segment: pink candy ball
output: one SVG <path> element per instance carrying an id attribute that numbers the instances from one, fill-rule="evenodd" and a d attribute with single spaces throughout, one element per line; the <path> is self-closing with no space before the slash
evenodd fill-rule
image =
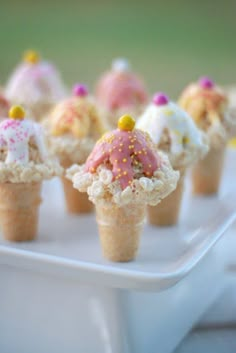
<path id="1" fill-rule="evenodd" d="M 169 100 L 168 96 L 161 92 L 157 93 L 156 93 L 153 98 L 153 103 L 158 106 L 160 106 L 168 104 Z"/>
<path id="2" fill-rule="evenodd" d="M 212 80 L 208 77 L 205 76 L 205 77 L 200 78 L 199 80 L 199 84 L 202 88 L 206 89 L 210 89 L 214 87 L 214 83 L 213 80 Z"/>
<path id="3" fill-rule="evenodd" d="M 82 97 L 86 96 L 88 94 L 88 90 L 86 86 L 87 85 L 81 84 L 75 84 L 75 86 L 73 88 L 73 93 L 75 96 Z"/>

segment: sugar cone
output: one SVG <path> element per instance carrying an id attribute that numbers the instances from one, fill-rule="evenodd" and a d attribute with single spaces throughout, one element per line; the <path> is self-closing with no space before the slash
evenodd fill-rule
<path id="1" fill-rule="evenodd" d="M 66 203 L 67 211 L 70 213 L 78 214 L 83 213 L 87 213 L 92 212 L 93 208 L 93 204 L 89 201 L 87 193 L 84 193 L 80 192 L 74 188 L 72 182 L 66 178 L 62 177 L 61 179 L 63 184 L 64 191 Z"/>
<path id="2" fill-rule="evenodd" d="M 89 201 L 87 193 L 84 193 L 80 192 L 73 187 L 73 183 L 71 181 L 64 177 L 61 178 L 61 179 L 63 186 L 66 204 L 67 211 L 70 213 L 77 214 L 84 213 L 88 213 L 92 212 L 94 208 L 93 204 Z M 71 167 L 70 166 L 74 163 L 69 159 L 64 159 L 61 161 L 61 165 L 65 168 Z"/>
<path id="3" fill-rule="evenodd" d="M 178 182 L 175 190 L 158 204 L 159 205 L 153 206 L 148 206 L 147 212 L 148 216 L 149 223 L 155 226 L 169 226 L 174 225 L 178 222 L 181 206 L 184 187 L 185 170 L 181 169 L 180 172 L 180 178 Z"/>
<path id="4" fill-rule="evenodd" d="M 105 206 L 96 205 L 97 222 L 99 230 L 100 240 L 104 257 L 109 260 L 115 262 L 127 262 L 133 260 L 136 256 L 139 246 L 140 237 L 145 215 L 145 205 L 128 205 L 121 207 L 111 203 L 111 204 L 105 207 Z"/>
<path id="5" fill-rule="evenodd" d="M 220 149 L 214 149 L 212 148 L 204 159 L 197 162 L 197 164 L 193 167 L 192 174 L 192 188 L 194 194 L 201 194 L 208 195 L 217 193 L 219 189 L 223 168 L 225 152 L 225 146 Z"/>
<path id="6" fill-rule="evenodd" d="M 6 240 L 19 242 L 22 241 L 28 241 L 32 240 L 36 237 L 38 228 L 38 211 L 41 200 L 40 194 L 41 188 L 41 183 L 0 183 L 0 218 L 1 228 L 3 235 Z"/>

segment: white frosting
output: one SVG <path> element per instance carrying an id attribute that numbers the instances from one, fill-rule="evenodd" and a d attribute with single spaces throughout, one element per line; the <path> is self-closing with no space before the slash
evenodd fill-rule
<path id="1" fill-rule="evenodd" d="M 130 65 L 128 61 L 124 58 L 119 58 L 115 59 L 112 63 L 112 70 L 120 72 L 125 72 L 130 71 Z"/>
<path id="2" fill-rule="evenodd" d="M 37 124 L 29 120 L 22 120 L 6 119 L 0 123 L 0 148 L 7 147 L 7 156 L 5 162 L 7 164 L 13 163 L 17 162 L 21 164 L 25 164 L 29 162 L 29 141 L 32 137 L 38 149 L 40 156 L 42 160 L 45 158 L 46 154 L 41 127 Z"/>
<path id="3" fill-rule="evenodd" d="M 171 142 L 170 147 L 170 153 L 176 155 L 180 155 L 187 148 L 196 148 L 196 149 L 200 147 L 207 150 L 207 146 L 204 144 L 202 132 L 198 129 L 191 117 L 176 104 L 172 102 L 165 105 L 159 106 L 153 103 L 148 106 L 146 110 L 140 118 L 136 124 L 137 128 L 141 129 L 149 133 L 152 139 L 156 144 L 160 143 L 163 133 L 164 129 L 167 129 L 168 131 Z"/>

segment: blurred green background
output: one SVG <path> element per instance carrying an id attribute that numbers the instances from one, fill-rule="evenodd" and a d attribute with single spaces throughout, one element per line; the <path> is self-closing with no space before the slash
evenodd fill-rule
<path id="1" fill-rule="evenodd" d="M 152 0 L 140 1 L 123 0 L 117 1 L 100 0 L 96 1 L 45 0 L 31 1 L 22 0 L 6 1 L 0 0 L 0 84 L 3 85 L 12 69 L 20 61 L 23 50 L 31 48 L 39 50 L 44 57 L 53 61 L 62 72 L 64 78 L 69 85 L 76 81 L 87 82 L 91 88 L 101 72 L 108 68 L 112 59 L 117 56 L 128 57 L 134 69 L 144 77 L 151 92 L 158 90 L 163 90 L 175 97 L 188 82 L 206 74 L 223 84 L 236 83 L 236 39 L 236 1 L 231 0 L 179 1 L 156 1 Z"/>

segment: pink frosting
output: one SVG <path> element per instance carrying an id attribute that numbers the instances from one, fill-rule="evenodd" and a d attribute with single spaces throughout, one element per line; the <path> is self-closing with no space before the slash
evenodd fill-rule
<path id="1" fill-rule="evenodd" d="M 144 104 L 147 102 L 148 98 L 145 88 L 141 80 L 137 76 L 130 72 L 122 72 L 113 70 L 113 71 L 104 74 L 98 83 L 96 91 L 96 95 L 98 100 L 104 107 L 110 111 L 113 111 L 120 108 L 131 107 Z"/>
<path id="2" fill-rule="evenodd" d="M 85 170 L 91 173 L 95 173 L 97 168 L 101 165 L 106 165 L 111 168 L 113 176 L 113 180 L 119 180 L 122 189 L 124 189 L 132 182 L 134 175 L 133 165 L 141 163 L 143 168 L 143 174 L 146 176 L 151 177 L 156 169 L 160 166 L 160 161 L 155 150 L 151 148 L 149 138 L 146 133 L 145 133 L 140 130 L 136 129 L 132 131 L 122 131 L 118 129 L 106 134 L 98 141 L 89 157 L 88 158 L 85 166 Z"/>

